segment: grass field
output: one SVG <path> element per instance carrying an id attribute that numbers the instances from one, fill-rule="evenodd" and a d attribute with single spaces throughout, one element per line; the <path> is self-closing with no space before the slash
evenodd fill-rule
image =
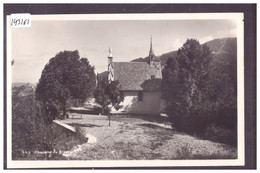
<path id="1" fill-rule="evenodd" d="M 167 120 L 162 118 L 155 119 L 151 117 L 137 116 L 132 117 L 126 116 L 111 116 L 111 126 L 109 126 L 108 117 L 104 116 L 90 115 L 84 115 L 82 119 L 67 119 L 62 121 L 72 126 L 80 128 L 81 132 L 93 135 L 93 136 L 97 137 L 97 143 L 91 144 L 86 143 L 74 146 L 71 150 L 67 151 L 64 155 L 67 159 L 90 160 L 156 160 L 193 159 L 233 159 L 237 157 L 237 149 L 228 145 L 213 142 L 201 139 L 169 129 L 169 125 L 167 125 Z"/>

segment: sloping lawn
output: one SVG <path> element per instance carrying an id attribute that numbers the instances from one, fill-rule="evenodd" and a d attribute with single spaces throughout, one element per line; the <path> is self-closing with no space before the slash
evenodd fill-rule
<path id="1" fill-rule="evenodd" d="M 48 125 L 45 129 L 41 129 L 36 136 L 35 140 L 38 141 L 38 146 L 41 146 L 41 148 L 37 150 L 38 149 L 32 149 L 27 151 L 21 152 L 23 151 L 18 151 L 15 153 L 13 153 L 12 159 L 15 160 L 67 160 L 68 158 L 63 156 L 61 152 L 67 151 L 71 149 L 75 146 L 85 144 L 87 141 L 87 139 L 56 124 L 50 124 L 52 125 Z"/>
<path id="2" fill-rule="evenodd" d="M 82 145 L 77 145 L 63 155 L 69 159 L 90 160 L 156 160 L 193 159 L 233 159 L 237 157 L 237 149 L 227 145 L 199 139 L 186 134 L 182 134 L 178 132 L 164 128 L 162 122 L 158 123 L 154 121 L 145 120 L 144 118 L 133 117 L 133 118 L 122 116 L 115 116 L 111 117 L 111 126 L 108 126 L 108 118 L 104 116 L 92 116 L 85 115 L 83 119 L 71 119 L 63 120 L 63 122 L 81 128 L 84 133 L 87 133 L 97 137 L 97 143 L 91 144 L 86 143 Z"/>

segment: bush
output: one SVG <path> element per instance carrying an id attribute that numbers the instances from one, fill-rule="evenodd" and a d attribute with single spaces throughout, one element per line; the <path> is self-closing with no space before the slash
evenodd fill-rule
<path id="1" fill-rule="evenodd" d="M 215 142 L 218 142 L 228 144 L 233 146 L 237 146 L 237 118 L 236 111 L 232 110 L 234 111 L 228 110 L 230 111 L 223 111 L 213 114 L 207 113 L 209 114 L 203 115 L 195 114 L 185 115 L 187 116 L 179 115 L 179 116 L 175 114 L 173 116 L 169 116 L 170 119 L 172 123 L 173 128 L 179 131 L 183 132 L 205 139 L 211 140 Z"/>
<path id="2" fill-rule="evenodd" d="M 102 114 L 102 108 L 98 106 L 94 106 L 94 112 L 99 115 L 101 112 Z"/>
<path id="3" fill-rule="evenodd" d="M 54 116 L 52 115 L 58 113 L 58 108 L 54 105 L 51 104 L 45 105 L 38 101 L 34 100 L 34 90 L 32 87 L 22 86 L 20 87 L 14 87 L 12 91 L 12 158 L 14 160 L 34 160 L 65 159 L 61 154 L 53 151 L 62 150 L 68 150 L 74 146 L 80 144 L 87 142 L 80 129 L 76 131 L 78 135 L 76 135 L 73 133 L 53 124 L 52 121 L 56 115 Z M 42 152 L 47 154 L 37 154 L 37 152 Z"/>
<path id="4" fill-rule="evenodd" d="M 225 110 L 218 111 L 214 116 L 214 121 L 216 124 L 217 125 L 229 130 L 233 131 L 231 132 L 236 132 L 237 130 L 237 109 L 223 109 Z"/>
<path id="5" fill-rule="evenodd" d="M 192 153 L 192 149 L 188 143 L 186 143 L 186 144 L 179 149 L 178 149 L 176 153 L 177 157 L 177 159 L 192 159 L 193 155 Z"/>
<path id="6" fill-rule="evenodd" d="M 237 146 L 237 136 L 236 132 L 232 132 L 232 131 L 216 125 L 217 124 L 213 123 L 209 125 L 208 125 L 205 132 L 205 138 L 210 140 L 213 141 L 222 143 L 229 144 L 233 146 Z"/>
<path id="7" fill-rule="evenodd" d="M 202 136 L 204 133 L 207 127 L 207 124 L 210 124 L 213 120 L 209 117 L 211 116 L 191 114 L 193 115 L 176 115 L 170 116 L 170 120 L 172 121 L 172 125 L 176 130 L 181 131 L 194 135 L 198 136 Z"/>
<path id="8" fill-rule="evenodd" d="M 232 113 L 234 114 L 222 114 L 218 116 L 217 114 L 205 115 L 201 115 L 179 116 L 171 116 L 171 119 L 173 123 L 173 128 L 180 131 L 202 138 L 217 142 L 228 144 L 233 146 L 237 146 L 237 137 L 236 114 Z"/>
<path id="9" fill-rule="evenodd" d="M 13 158 L 19 157 L 21 153 L 18 151 L 25 150 L 29 150 L 35 146 L 35 144 L 34 135 L 41 125 L 44 124 L 43 118 L 39 115 L 44 112 L 42 108 L 40 103 L 36 102 L 34 99 L 34 92 L 33 88 L 28 86 L 23 85 L 19 87 L 14 87 L 12 90 L 12 148 Z"/>

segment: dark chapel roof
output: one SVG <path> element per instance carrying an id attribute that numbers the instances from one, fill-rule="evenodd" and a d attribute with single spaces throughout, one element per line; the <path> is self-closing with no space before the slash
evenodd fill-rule
<path id="1" fill-rule="evenodd" d="M 154 65 L 149 65 L 148 63 L 144 62 L 114 62 L 114 80 L 118 80 L 120 82 L 121 86 L 121 90 L 145 90 L 144 85 L 147 82 L 153 78 L 157 79 L 161 79 L 162 78 L 161 69 L 161 65 L 162 64 L 158 63 Z"/>
<path id="2" fill-rule="evenodd" d="M 155 91 L 160 90 L 160 84 L 162 76 L 162 69 L 160 60 L 155 55 L 152 46 L 152 38 L 151 36 L 150 45 L 150 49 L 148 58 L 148 62 L 113 62 L 113 59 L 111 50 L 109 47 L 109 63 L 108 68 L 109 72 L 104 72 L 98 75 L 98 79 L 101 79 L 105 77 L 109 80 L 118 80 L 121 86 L 121 90 L 136 91 L 144 90 Z"/>

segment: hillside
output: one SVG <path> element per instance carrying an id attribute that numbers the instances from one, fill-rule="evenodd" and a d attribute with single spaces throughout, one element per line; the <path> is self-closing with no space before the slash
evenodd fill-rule
<path id="1" fill-rule="evenodd" d="M 213 52 L 213 53 L 217 54 L 219 53 L 236 52 L 237 48 L 236 50 L 236 45 L 237 39 L 235 38 L 225 38 L 221 39 L 215 39 L 211 41 L 206 42 L 205 44 L 207 44 Z"/>
<path id="2" fill-rule="evenodd" d="M 26 86 L 29 86 L 33 88 L 36 88 L 36 84 L 30 83 L 12 83 L 12 88 L 17 87 L 24 86 L 22 85 Z"/>
<path id="3" fill-rule="evenodd" d="M 29 83 L 12 83 L 12 91 L 13 95 L 15 95 L 19 97 L 22 97 L 27 96 L 33 94 L 34 94 L 34 93 L 36 86 L 35 84 Z"/>
<path id="4" fill-rule="evenodd" d="M 236 57 L 236 49 L 237 51 L 236 45 L 237 39 L 235 38 L 224 38 L 220 39 L 216 39 L 209 41 L 203 44 L 207 44 L 215 55 L 217 61 L 221 61 L 226 58 L 226 56 L 232 55 L 230 56 L 235 57 Z M 157 57 L 161 59 L 162 65 L 165 65 L 168 59 L 168 58 L 173 57 L 173 58 L 177 56 L 177 50 L 166 53 L 163 54 Z M 144 57 L 146 58 L 138 58 L 131 61 L 132 62 L 148 62 L 148 57 Z"/>

